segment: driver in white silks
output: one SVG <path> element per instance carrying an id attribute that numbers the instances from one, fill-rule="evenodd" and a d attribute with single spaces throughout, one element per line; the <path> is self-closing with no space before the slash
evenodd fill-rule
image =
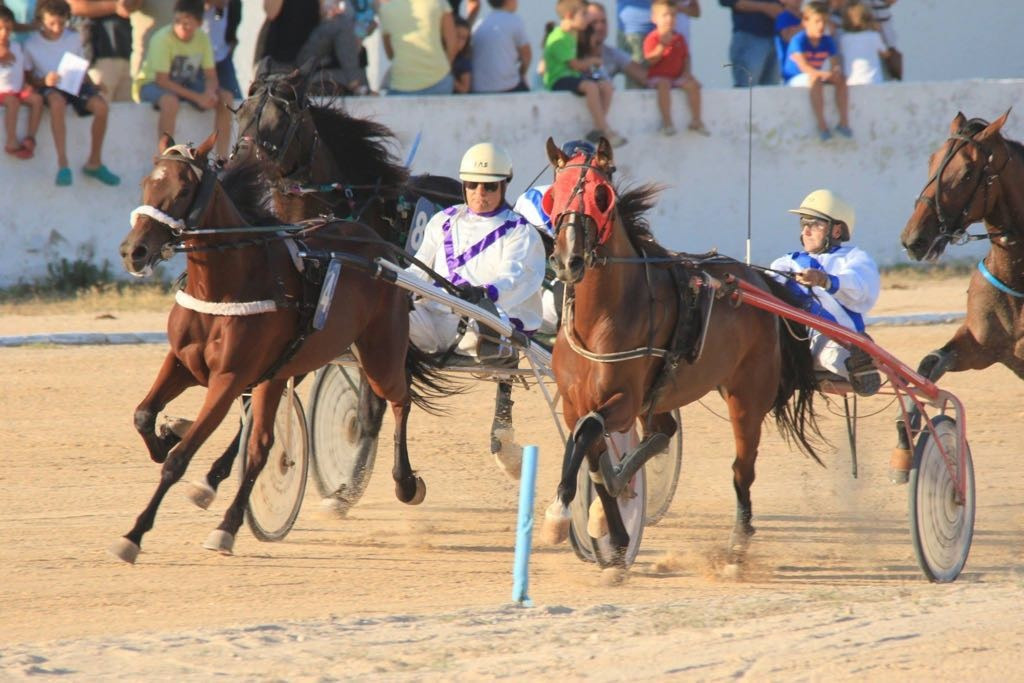
<path id="1" fill-rule="evenodd" d="M 461 289 L 466 300 L 496 309 L 500 316 L 528 335 L 536 331 L 541 325 L 541 290 L 545 269 L 545 254 L 540 236 L 532 226 L 506 203 L 506 189 L 513 175 L 511 159 L 505 150 L 491 143 L 480 143 L 469 148 L 462 158 L 459 171 L 465 203 L 437 212 L 426 225 L 423 241 L 414 257 Z M 512 351 L 487 341 L 473 320 L 466 322 L 444 304 L 417 298 L 410 314 L 410 341 L 426 353 L 455 353 L 480 357 L 511 356 Z M 499 384 L 491 436 L 491 449 L 501 466 L 513 476 L 518 477 L 521 456 L 513 442 L 511 384 L 503 382 Z M 432 281 L 419 267 L 413 265 L 406 270 L 411 274 Z"/>
<path id="2" fill-rule="evenodd" d="M 865 331 L 864 317 L 876 303 L 880 289 L 880 275 L 876 265 L 867 252 L 845 243 L 852 238 L 855 220 L 854 208 L 830 190 L 820 189 L 807 195 L 799 207 L 789 211 L 800 216 L 802 250 L 787 254 L 775 260 L 770 266 L 771 270 L 795 273 L 791 278 L 775 277 L 783 282 L 805 310 L 861 333 Z M 880 387 L 880 374 L 867 353 L 855 347 L 850 350 L 815 330 L 810 330 L 811 349 L 817 367 L 848 379 L 856 393 L 866 396 L 874 395 Z"/>

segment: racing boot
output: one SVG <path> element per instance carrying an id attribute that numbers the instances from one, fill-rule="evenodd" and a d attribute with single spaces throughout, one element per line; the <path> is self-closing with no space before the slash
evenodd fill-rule
<path id="1" fill-rule="evenodd" d="M 511 398 L 512 385 L 508 382 L 499 382 L 497 387 L 494 416 L 491 429 L 490 450 L 500 468 L 514 480 L 519 480 L 522 461 L 521 450 L 514 440 L 514 429 L 512 419 L 512 410 L 513 402 Z"/>

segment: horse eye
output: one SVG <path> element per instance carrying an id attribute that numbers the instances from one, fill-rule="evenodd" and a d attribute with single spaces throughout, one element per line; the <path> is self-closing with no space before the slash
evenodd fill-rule
<path id="1" fill-rule="evenodd" d="M 599 185 L 595 190 L 595 202 L 598 208 L 602 212 L 606 212 L 610 206 L 610 194 L 608 188 L 604 185 Z"/>

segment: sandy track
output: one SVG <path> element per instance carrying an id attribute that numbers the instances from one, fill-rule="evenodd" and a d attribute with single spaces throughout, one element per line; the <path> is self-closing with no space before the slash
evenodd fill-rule
<path id="1" fill-rule="evenodd" d="M 822 408 L 824 430 L 838 448 L 824 453 L 825 470 L 787 448 L 770 426 L 766 431 L 753 496 L 757 533 L 740 579 L 722 580 L 718 572 L 733 513 L 730 428 L 709 411 L 723 408 L 717 397 L 686 409 L 683 478 L 668 517 L 645 532 L 641 554 L 627 584 L 608 588 L 596 568 L 579 562 L 567 546 L 535 549 L 530 582 L 535 609 L 509 609 L 516 489 L 486 455 L 491 387 L 451 400 L 448 420 L 417 413 L 411 422 L 412 461 L 429 484 L 425 504 L 411 509 L 394 501 L 390 479 L 390 438 L 382 438 L 376 472 L 363 500 L 344 521 L 319 516 L 312 484 L 294 531 L 282 543 L 259 543 L 243 527 L 232 558 L 202 550 L 200 543 L 217 524 L 235 484 L 228 481 L 210 511 L 199 511 L 172 489 L 134 567 L 107 557 L 105 547 L 128 529 L 154 489 L 158 474 L 131 425 L 131 412 L 151 382 L 164 352 L 158 346 L 4 349 L 0 372 L 4 391 L 0 429 L 5 456 L 0 469 L 0 676 L 58 673 L 107 678 L 232 676 L 299 679 L 364 677 L 437 678 L 588 676 L 600 679 L 671 675 L 704 678 L 855 678 L 930 673 L 949 679 L 970 675 L 994 679 L 1015 665 L 1024 634 L 1018 615 L 1024 594 L 1024 465 L 1019 458 L 1024 385 L 1003 368 L 950 376 L 942 383 L 966 403 L 977 479 L 978 512 L 974 545 L 964 575 L 952 586 L 929 585 L 920 575 L 909 539 L 906 490 L 885 481 L 894 415 L 886 397 L 862 401 L 862 413 L 884 411 L 861 424 L 861 477 L 852 480 L 842 423 Z M 539 395 L 518 391 L 515 416 L 521 442 L 541 446 L 537 515 L 553 494 L 562 449 Z M 887 291 L 878 312 L 951 311 L 962 305 L 963 283 Z M 954 327 L 947 326 L 872 329 L 880 344 L 909 362 L 946 341 Z M 47 322 L 44 316 L 10 316 L 0 324 L 1 334 L 53 331 L 108 331 L 90 314 Z M 195 459 L 188 476 L 198 477 L 232 436 L 225 425 Z M 119 329 L 151 330 L 154 316 L 118 316 Z M 190 392 L 170 408 L 173 414 L 194 415 L 201 394 Z"/>

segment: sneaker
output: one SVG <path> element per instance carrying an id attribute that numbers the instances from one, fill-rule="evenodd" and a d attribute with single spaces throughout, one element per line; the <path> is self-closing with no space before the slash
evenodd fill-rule
<path id="1" fill-rule="evenodd" d="M 663 136 L 670 137 L 676 135 L 677 132 L 674 126 L 670 125 L 664 125 L 658 130 Z"/>
<path id="2" fill-rule="evenodd" d="M 72 173 L 69 167 L 61 167 L 58 172 L 55 179 L 55 185 L 62 187 L 66 187 L 72 185 Z"/>
<path id="3" fill-rule="evenodd" d="M 87 167 L 82 168 L 83 174 L 92 177 L 109 186 L 117 186 L 120 182 L 120 178 L 109 170 L 105 165 L 101 164 L 99 167 L 91 169 Z"/>
<path id="4" fill-rule="evenodd" d="M 858 347 L 851 348 L 849 357 L 845 360 L 845 365 L 849 373 L 849 381 L 855 393 L 860 396 L 871 396 L 877 393 L 881 386 L 881 376 L 870 355 Z"/>
<path id="5" fill-rule="evenodd" d="M 837 134 L 847 139 L 853 139 L 853 133 L 851 129 L 847 126 L 837 125 L 834 129 Z"/>
<path id="6" fill-rule="evenodd" d="M 584 136 L 586 140 L 592 143 L 597 144 L 602 136 L 602 132 L 596 129 L 593 129 Z"/>
<path id="7" fill-rule="evenodd" d="M 819 138 L 822 143 L 827 142 L 832 139 L 833 136 L 829 130 L 819 130 L 818 132 Z"/>
<path id="8" fill-rule="evenodd" d="M 605 136 L 609 143 L 613 148 L 623 146 L 629 141 L 621 135 L 614 131 L 610 130 L 606 132 Z"/>
<path id="9" fill-rule="evenodd" d="M 710 137 L 711 133 L 710 132 L 703 123 L 692 123 L 687 127 L 690 131 L 706 137 Z"/>

